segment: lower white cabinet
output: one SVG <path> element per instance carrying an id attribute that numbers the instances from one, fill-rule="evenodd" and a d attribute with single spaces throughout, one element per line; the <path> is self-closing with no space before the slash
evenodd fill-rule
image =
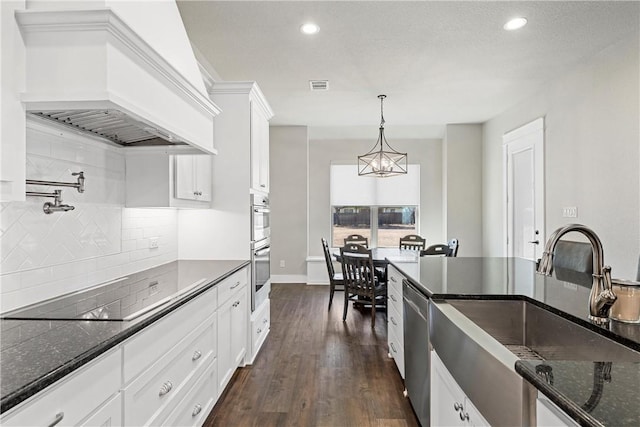
<path id="1" fill-rule="evenodd" d="M 270 326 L 270 300 L 267 299 L 251 314 L 251 354 L 250 359 L 252 363 L 269 334 Z"/>
<path id="2" fill-rule="evenodd" d="M 404 338 L 403 315 L 403 300 L 402 281 L 404 277 L 393 265 L 389 265 L 387 274 L 388 276 L 388 314 L 387 312 L 388 331 L 387 335 L 388 341 L 389 354 L 394 360 L 403 380 L 405 376 L 404 367 Z"/>
<path id="3" fill-rule="evenodd" d="M 246 283 L 241 283 L 234 291 L 226 301 L 220 301 L 218 309 L 218 389 L 220 394 L 222 392 L 230 380 L 237 367 L 242 363 L 246 353 L 247 341 L 248 307 L 248 291 Z"/>
<path id="4" fill-rule="evenodd" d="M 431 403 L 430 413 L 432 426 L 475 426 L 477 427 L 490 425 L 483 417 L 456 382 L 435 351 L 431 351 L 431 383 L 430 387 Z"/>
<path id="5" fill-rule="evenodd" d="M 181 402 L 176 407 L 166 420 L 165 425 L 170 426 L 178 426 L 182 427 L 189 426 L 198 426 L 202 425 L 216 402 L 218 394 L 217 373 L 217 360 L 213 360 Z"/>
<path id="6" fill-rule="evenodd" d="M 542 427 L 577 427 L 579 425 L 552 402 L 543 395 L 539 395 L 536 401 L 536 425 Z"/>
<path id="7" fill-rule="evenodd" d="M 65 426 L 100 425 L 108 421 L 112 427 L 122 425 L 120 388 L 121 354 L 118 348 L 110 351 L 89 363 L 64 379 L 56 383 L 3 415 L 0 424 L 4 426 L 50 426 L 54 425 Z"/>

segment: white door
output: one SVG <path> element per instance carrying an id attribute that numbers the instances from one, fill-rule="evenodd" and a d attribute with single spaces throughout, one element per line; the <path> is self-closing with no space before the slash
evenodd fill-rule
<path id="1" fill-rule="evenodd" d="M 544 247 L 544 164 L 543 148 L 544 134 L 544 122 L 541 118 L 503 135 L 503 144 L 505 181 L 504 196 L 506 208 L 506 256 L 536 260 L 541 257 Z"/>

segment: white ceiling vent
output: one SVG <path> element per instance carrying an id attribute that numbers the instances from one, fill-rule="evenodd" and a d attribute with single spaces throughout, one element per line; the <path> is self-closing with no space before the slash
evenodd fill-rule
<path id="1" fill-rule="evenodd" d="M 329 90 L 329 84 L 328 80 L 310 80 L 309 83 L 311 92 L 312 91 L 325 91 Z"/>

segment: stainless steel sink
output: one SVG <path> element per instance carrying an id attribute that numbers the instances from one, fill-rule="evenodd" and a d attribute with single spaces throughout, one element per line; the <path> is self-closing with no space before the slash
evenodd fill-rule
<path id="1" fill-rule="evenodd" d="M 510 300 L 447 300 L 449 304 L 507 348 L 519 358 L 524 359 L 565 360 L 632 362 L 640 362 L 640 353 L 628 348 L 589 329 L 526 301 Z"/>

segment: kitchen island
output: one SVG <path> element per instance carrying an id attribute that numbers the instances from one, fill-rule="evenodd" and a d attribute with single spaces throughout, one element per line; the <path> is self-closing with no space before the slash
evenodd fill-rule
<path id="1" fill-rule="evenodd" d="M 458 314 L 454 307 L 457 301 L 519 301 L 536 306 L 558 317 L 623 346 L 629 353 L 640 352 L 640 326 L 611 321 L 608 325 L 598 326 L 588 320 L 588 305 L 590 288 L 536 274 L 534 263 L 523 259 L 501 258 L 462 258 L 423 257 L 415 264 L 391 263 L 406 279 L 410 284 L 431 302 L 431 307 L 447 306 Z M 531 360 L 524 356 L 512 357 L 516 361 L 510 367 L 570 417 L 581 425 L 640 425 L 640 359 L 610 361 L 594 359 L 566 351 L 550 361 Z M 552 377 L 542 375 L 540 365 L 551 367 Z M 611 362 L 603 368 L 595 362 Z M 463 343 L 458 343 L 453 345 L 461 351 Z M 477 383 L 478 377 L 468 381 Z M 501 345 L 494 339 L 492 344 Z M 594 347 L 594 355 L 599 350 Z"/>
<path id="2" fill-rule="evenodd" d="M 222 322 L 211 318 L 217 307 L 197 302 L 201 301 L 223 302 L 223 290 L 217 288 L 232 280 L 230 288 L 244 289 L 246 297 L 247 269 L 250 261 L 203 261 L 179 260 L 130 275 L 105 285 L 85 290 L 27 310 L 4 314 L 0 324 L 2 336 L 0 357 L 1 391 L 0 409 L 3 414 L 53 384 L 63 379 L 106 353 L 112 353 L 122 343 L 130 343 L 143 333 L 184 311 L 187 320 L 191 309 L 198 306 L 204 318 L 208 316 L 213 335 Z M 120 377 L 121 372 L 111 372 L 112 376 Z M 232 292 L 224 290 L 226 299 Z M 248 301 L 243 301 L 242 306 L 246 308 Z M 180 340 L 192 331 L 187 330 Z M 194 354 L 194 361 L 202 356 Z M 202 327 L 195 323 L 193 329 Z M 127 307 L 136 307 L 127 312 Z"/>

